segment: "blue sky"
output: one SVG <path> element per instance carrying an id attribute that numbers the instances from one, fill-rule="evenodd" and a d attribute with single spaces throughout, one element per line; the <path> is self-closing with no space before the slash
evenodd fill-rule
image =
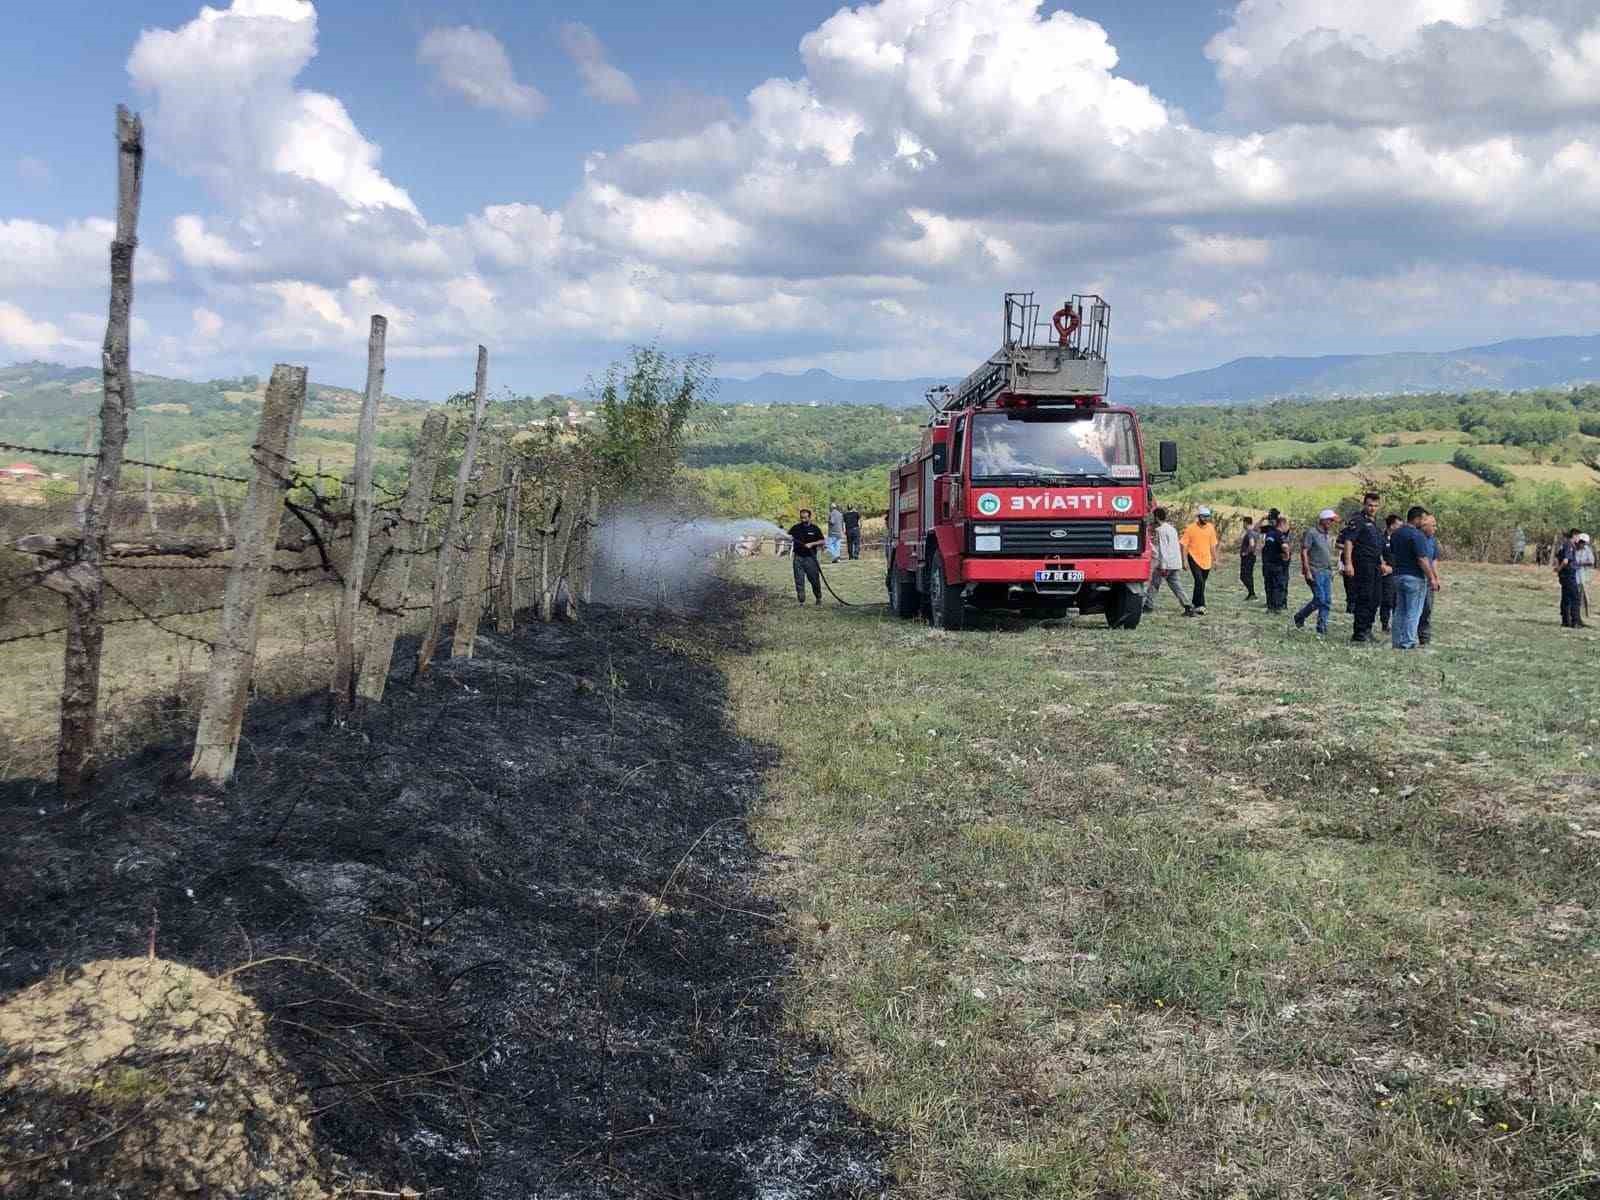
<path id="1" fill-rule="evenodd" d="M 385 310 L 392 322 L 391 390 L 437 396 L 470 380 L 474 344 L 490 345 L 494 381 L 524 391 L 572 387 L 640 340 L 713 355 L 727 375 L 820 366 L 858 378 L 960 372 L 990 350 L 1004 289 L 1101 290 L 1114 304 L 1114 368 L 1164 374 L 1247 354 L 1439 349 L 1515 336 L 1595 331 L 1600 203 L 1600 9 L 1570 0 L 1252 0 L 1220 5 L 1019 0 L 889 0 L 856 6 L 709 0 L 664 21 L 659 4 L 438 4 L 237 0 L 221 7 L 157 0 L 110 5 L 67 0 L 34 9 L 0 51 L 10 91 L 0 117 L 0 357 L 94 362 L 103 316 L 112 106 L 124 100 L 146 115 L 150 140 L 134 356 L 143 369 L 194 376 L 264 370 L 274 361 L 306 362 L 329 383 L 359 380 L 367 313 Z"/>

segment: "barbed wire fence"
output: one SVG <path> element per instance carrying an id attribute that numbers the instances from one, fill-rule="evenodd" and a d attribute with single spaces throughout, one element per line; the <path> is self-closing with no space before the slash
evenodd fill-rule
<path id="1" fill-rule="evenodd" d="M 258 656 L 264 610 L 285 597 L 325 590 L 335 597 L 334 647 L 328 690 L 330 721 L 345 724 L 382 701 L 393 670 L 396 643 L 409 618 L 427 621 L 412 677 L 424 678 L 448 623 L 451 658 L 472 658 L 484 612 L 491 610 L 498 633 L 511 633 L 520 612 L 546 622 L 577 615 L 590 590 L 599 492 L 580 478 L 541 476 L 485 418 L 486 348 L 478 347 L 477 388 L 453 491 L 436 496 L 435 483 L 449 444 L 451 415 L 436 409 L 421 424 L 404 491 L 396 492 L 372 479 L 384 374 L 386 318 L 372 316 L 367 378 L 351 475 L 299 469 L 293 453 L 307 394 L 307 368 L 277 364 L 266 389 L 247 475 L 124 456 L 135 398 L 127 340 L 143 152 L 142 125 L 118 107 L 119 199 L 101 410 L 82 451 L 1 441 L 0 450 L 80 464 L 71 522 L 6 539 L 27 567 L 0 583 L 0 651 L 14 643 L 63 637 L 65 642 L 56 758 L 58 786 L 68 803 L 86 798 L 99 766 L 99 691 L 105 630 L 140 623 L 210 655 L 189 772 L 197 788 L 219 790 L 233 773 Z M 158 515 L 156 477 L 206 480 L 216 519 L 203 515 L 205 495 L 171 489 L 191 502 L 192 512 Z M 66 620 L 38 624 L 47 592 L 64 600 Z M 139 494 L 118 491 L 123 465 L 145 469 Z M 173 608 L 169 588 L 151 589 L 150 580 L 200 580 L 178 593 L 186 598 Z M 244 491 L 232 513 L 218 485 Z"/>

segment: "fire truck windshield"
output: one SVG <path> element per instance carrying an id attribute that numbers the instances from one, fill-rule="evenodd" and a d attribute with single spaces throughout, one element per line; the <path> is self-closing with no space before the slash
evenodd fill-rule
<path id="1" fill-rule="evenodd" d="M 1140 478 L 1137 442 L 1130 414 L 1098 411 L 1089 417 L 1015 416 L 1002 412 L 979 412 L 972 416 L 971 449 L 971 479 L 994 481 L 1010 478 L 1095 477 L 1119 481 Z"/>

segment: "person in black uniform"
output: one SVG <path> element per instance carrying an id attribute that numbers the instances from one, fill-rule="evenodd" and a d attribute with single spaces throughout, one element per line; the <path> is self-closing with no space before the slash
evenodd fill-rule
<path id="1" fill-rule="evenodd" d="M 1375 518 L 1381 497 L 1376 493 L 1365 493 L 1361 509 L 1354 514 L 1342 532 L 1342 573 L 1350 579 L 1354 619 L 1352 642 L 1368 644 L 1381 597 L 1382 578 L 1390 569 L 1383 557 L 1384 535 Z"/>
<path id="2" fill-rule="evenodd" d="M 798 604 L 804 605 L 806 582 L 809 581 L 815 595 L 815 603 L 820 606 L 822 594 L 820 564 L 817 557 L 817 548 L 825 543 L 826 539 L 820 527 L 813 523 L 811 510 L 802 508 L 799 512 L 799 521 L 787 530 L 793 546 L 792 561 L 793 575 Z"/>
<path id="3" fill-rule="evenodd" d="M 1267 611 L 1272 612 L 1286 611 L 1287 605 L 1288 569 L 1288 521 L 1274 510 L 1264 522 L 1261 537 L 1261 563 Z"/>
<path id="4" fill-rule="evenodd" d="M 1397 582 L 1395 576 L 1391 573 L 1382 576 L 1379 616 L 1382 631 L 1386 632 L 1390 630 L 1392 616 L 1397 604 Z M 1386 516 L 1384 523 L 1384 562 L 1390 562 L 1390 543 L 1394 534 L 1404 522 L 1398 514 L 1391 513 Z"/>
<path id="5" fill-rule="evenodd" d="M 861 543 L 860 530 L 861 514 L 853 503 L 844 510 L 843 519 L 849 560 L 859 560 Z"/>
<path id="6" fill-rule="evenodd" d="M 1260 535 L 1253 524 L 1253 518 L 1246 516 L 1244 520 L 1244 526 L 1239 546 L 1240 562 L 1240 580 L 1247 592 L 1245 599 L 1249 601 L 1256 599 L 1255 580 L 1255 573 L 1260 541 Z"/>
<path id="7" fill-rule="evenodd" d="M 1558 541 L 1551 555 L 1561 591 L 1560 613 L 1562 628 L 1584 628 L 1587 624 L 1582 621 L 1582 591 L 1578 581 L 1577 555 L 1580 548 L 1578 541 L 1579 531 L 1574 528 Z"/>

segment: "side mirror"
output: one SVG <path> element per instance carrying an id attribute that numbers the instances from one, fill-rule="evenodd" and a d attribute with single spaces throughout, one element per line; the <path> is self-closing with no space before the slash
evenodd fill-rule
<path id="1" fill-rule="evenodd" d="M 1159 471 L 1164 474 L 1171 474 L 1176 472 L 1178 468 L 1178 447 L 1176 441 L 1160 441 L 1159 446 Z"/>
<path id="2" fill-rule="evenodd" d="M 940 443 L 933 446 L 931 457 L 934 474 L 942 474 L 946 473 L 948 462 L 948 449 L 945 443 Z"/>

